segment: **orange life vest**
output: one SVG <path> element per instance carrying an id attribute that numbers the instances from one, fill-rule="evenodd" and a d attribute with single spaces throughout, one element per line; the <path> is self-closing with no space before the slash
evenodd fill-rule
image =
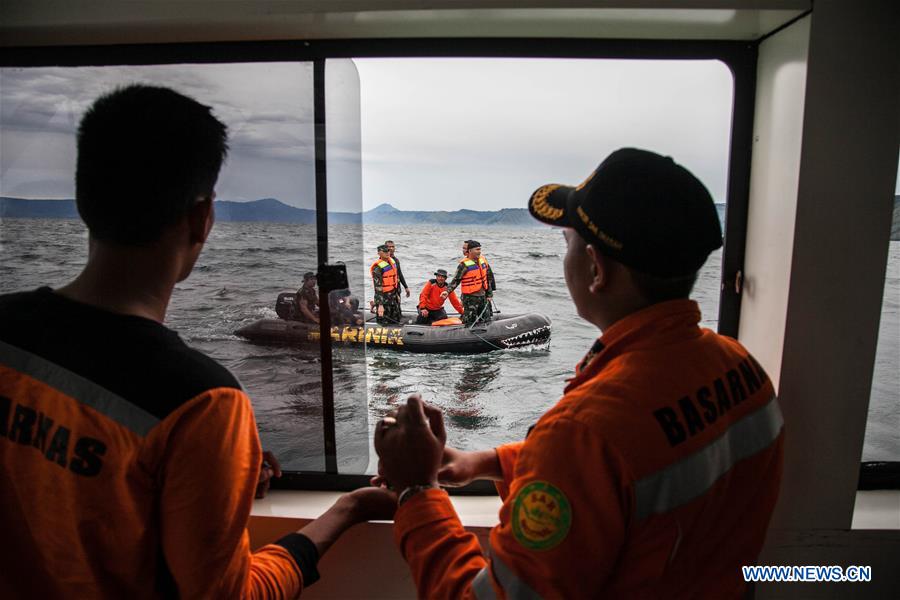
<path id="1" fill-rule="evenodd" d="M 488 287 L 488 282 L 487 273 L 489 268 L 489 264 L 482 254 L 481 256 L 479 256 L 478 264 L 484 278 L 485 284 L 485 289 L 489 288 Z"/>
<path id="2" fill-rule="evenodd" d="M 395 264 L 392 258 L 386 261 L 379 258 L 370 266 L 370 275 L 376 266 L 382 270 L 382 292 L 386 293 L 394 291 L 398 285 L 398 276 Z"/>
<path id="3" fill-rule="evenodd" d="M 484 269 L 477 263 L 471 259 L 466 258 L 459 261 L 467 267 L 461 281 L 461 292 L 465 295 L 477 293 L 487 288 L 486 279 L 486 266 Z"/>

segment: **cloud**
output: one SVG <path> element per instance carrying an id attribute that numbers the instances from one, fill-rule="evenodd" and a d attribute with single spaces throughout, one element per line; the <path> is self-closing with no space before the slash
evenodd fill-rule
<path id="1" fill-rule="evenodd" d="M 725 66 L 714 61 L 571 60 L 539 59 L 367 59 L 329 62 L 328 155 L 332 177 L 347 177 L 339 194 L 343 202 L 355 204 L 361 164 L 362 191 L 367 208 L 387 199 L 401 208 L 497 208 L 520 205 L 519 198 L 541 182 L 578 182 L 609 152 L 620 146 L 637 146 L 668 154 L 698 174 L 718 200 L 724 199 L 732 101 L 731 74 Z M 0 168 L 4 189 L 37 189 L 39 181 L 69 181 L 74 158 L 72 137 L 82 113 L 97 96 L 118 86 L 137 81 L 169 86 L 210 106 L 229 127 L 232 151 L 219 185 L 235 198 L 278 197 L 289 203 L 307 205 L 313 188 L 314 132 L 312 114 L 312 68 L 310 63 L 249 63 L 110 67 L 0 69 Z M 328 188 L 339 190 L 336 180 Z"/>
<path id="2" fill-rule="evenodd" d="M 279 158 L 307 154 L 313 143 L 311 83 L 308 87 L 302 76 L 307 67 L 289 63 L 252 63 L 235 65 L 172 65 L 113 67 L 78 67 L 0 68 L 0 124 L 4 130 L 74 134 L 83 113 L 98 96 L 117 87 L 139 82 L 170 87 L 213 107 L 214 113 L 227 124 L 232 135 L 231 146 L 244 152 Z"/>
<path id="3" fill-rule="evenodd" d="M 376 205 L 389 195 L 398 208 L 413 208 L 426 204 L 498 208 L 510 206 L 509 190 L 531 191 L 533 182 L 578 182 L 611 151 L 622 146 L 642 147 L 669 155 L 697 173 L 717 198 L 724 199 L 731 121 L 732 77 L 725 65 L 714 61 L 574 60 L 534 59 L 441 59 L 358 59 L 363 121 L 363 165 L 367 208 Z M 427 200 L 407 191 L 425 184 L 426 171 L 433 180 Z"/>

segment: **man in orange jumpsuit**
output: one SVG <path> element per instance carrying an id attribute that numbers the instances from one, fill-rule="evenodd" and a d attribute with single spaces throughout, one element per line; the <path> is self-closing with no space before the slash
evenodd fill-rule
<path id="1" fill-rule="evenodd" d="M 390 493 L 373 488 L 342 497 L 329 511 L 303 529 L 251 553 L 247 524 L 261 469 L 263 457 L 250 399 L 230 371 L 188 345 L 162 323 L 175 285 L 189 276 L 213 225 L 213 189 L 227 149 L 226 129 L 205 106 L 166 88 L 137 85 L 119 89 L 96 100 L 79 125 L 76 188 L 77 207 L 89 230 L 89 256 L 83 271 L 68 285 L 0 296 L 0 525 L 4 539 L 0 585 L 0 598 L 293 598 L 317 579 L 316 561 L 342 531 L 358 521 L 391 515 L 396 502 Z"/>
<path id="2" fill-rule="evenodd" d="M 566 385 L 561 400 L 538 420 L 524 441 L 481 452 L 463 452 L 446 447 L 441 413 L 416 397 L 377 425 L 374 444 L 381 458 L 379 479 L 400 491 L 394 538 L 410 566 L 421 598 L 740 598 L 744 590 L 740 567 L 756 561 L 779 490 L 783 455 L 783 422 L 771 382 L 761 367 L 737 341 L 698 326 L 701 312 L 688 295 L 708 254 L 721 246 L 721 229 L 712 199 L 700 181 L 670 158 L 642 150 L 624 149 L 612 153 L 583 184 L 573 188 L 554 184 L 541 187 L 531 197 L 528 208 L 540 221 L 563 227 L 568 248 L 564 263 L 565 280 L 579 315 L 603 330 Z M 477 478 L 494 479 L 504 502 L 486 556 L 473 534 L 465 532 L 439 483 L 460 485 Z"/>
<path id="3" fill-rule="evenodd" d="M 462 315 L 463 307 L 455 293 L 451 291 L 446 298 L 442 292 L 446 289 L 448 273 L 443 269 L 439 269 L 434 273 L 435 278 L 426 282 L 420 294 L 418 306 L 419 315 L 416 324 L 430 324 L 436 321 L 446 319 L 447 314 L 443 307 L 446 299 L 449 299 L 453 307 Z"/>

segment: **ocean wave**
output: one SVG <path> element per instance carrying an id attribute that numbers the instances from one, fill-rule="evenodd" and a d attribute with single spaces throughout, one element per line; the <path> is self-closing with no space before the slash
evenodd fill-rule
<path id="1" fill-rule="evenodd" d="M 215 342 L 242 342 L 246 340 L 230 333 L 189 333 L 184 336 L 188 342 L 194 343 Z"/>
<path id="2" fill-rule="evenodd" d="M 404 274 L 415 295 L 403 301 L 404 313 L 409 314 L 423 285 L 436 267 L 455 269 L 461 240 L 473 237 L 481 242 L 500 285 L 494 300 L 504 313 L 540 312 L 552 319 L 552 337 L 548 343 L 477 355 L 403 353 L 390 349 L 370 349 L 364 354 L 349 348 L 334 348 L 334 378 L 338 440 L 352 432 L 342 425 L 344 405 L 352 423 L 354 414 L 369 412 L 372 424 L 418 390 L 430 401 L 447 409 L 448 442 L 465 449 L 492 447 L 521 437 L 555 398 L 600 331 L 577 316 L 561 273 L 565 244 L 557 229 L 519 231 L 455 226 L 435 228 L 365 225 L 361 241 L 358 228 L 331 228 L 331 260 L 346 260 L 354 293 L 365 301 L 373 294 L 368 269 L 375 257 L 375 246 L 388 238 L 397 241 Z M 234 335 L 236 329 L 262 318 L 277 319 L 274 307 L 278 292 L 296 290 L 305 271 L 315 270 L 315 251 L 303 253 L 302 246 L 314 244 L 314 233 L 301 240 L 295 227 L 247 223 L 218 224 L 192 276 L 178 286 L 166 321 L 186 340 L 226 365 L 248 388 L 266 445 L 296 464 L 321 464 L 319 447 L 307 458 L 297 440 L 313 429 L 321 436 L 321 365 L 317 348 L 305 352 L 290 346 L 256 346 Z M 0 292 L 63 284 L 75 276 L 86 255 L 83 228 L 60 229 L 59 221 L 2 224 Z M 872 410 L 884 415 L 882 422 L 897 422 L 889 391 L 896 388 L 896 349 L 877 357 L 879 373 L 873 382 Z M 897 280 L 900 242 L 891 242 L 882 331 L 896 336 Z M 720 253 L 713 256 L 708 274 L 698 282 L 696 294 L 707 317 L 717 317 Z M 866 439 L 867 449 L 897 448 L 889 427 Z"/>

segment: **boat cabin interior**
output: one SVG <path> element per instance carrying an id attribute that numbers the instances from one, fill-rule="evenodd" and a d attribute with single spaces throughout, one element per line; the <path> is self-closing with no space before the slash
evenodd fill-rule
<path id="1" fill-rule="evenodd" d="M 727 64 L 734 78 L 719 330 L 739 338 L 771 375 L 783 409 L 786 431 L 785 469 L 780 497 L 760 565 L 871 565 L 873 581 L 859 584 L 756 584 L 757 598 L 899 597 L 900 497 L 896 473 L 882 473 L 874 484 L 860 477 L 886 280 L 899 274 L 887 272 L 900 138 L 900 7 L 895 1 L 811 0 L 383 0 L 228 0 L 136 1 L 62 0 L 6 0 L 0 4 L 0 68 L 308 60 L 317 74 L 327 60 L 360 57 L 489 57 L 718 59 Z M 390 523 L 370 523 L 354 527 L 320 563 L 321 580 L 303 598 L 398 598 L 416 595 L 410 575 L 394 544 Z M 365 477 L 342 477 L 331 459 L 324 473 L 291 477 L 293 489 L 276 489 L 254 506 L 250 528 L 254 546 L 269 542 L 322 513 L 341 490 L 363 483 Z M 501 502 L 494 494 L 453 496 L 462 521 L 485 543 Z M 330 363 L 323 363 L 323 377 L 331 378 Z M 893 401 L 900 404 L 900 390 L 893 389 Z M 900 421 L 892 429 L 900 437 Z"/>

